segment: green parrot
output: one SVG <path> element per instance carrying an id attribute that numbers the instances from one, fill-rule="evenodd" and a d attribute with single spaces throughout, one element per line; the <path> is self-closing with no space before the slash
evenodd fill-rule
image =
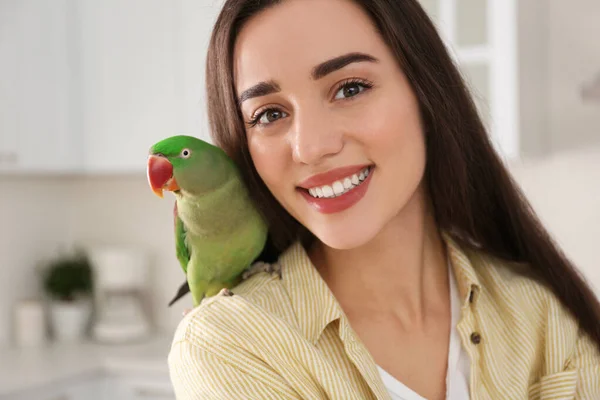
<path id="1" fill-rule="evenodd" d="M 224 293 L 248 277 L 261 271 L 280 273 L 276 266 L 266 262 L 268 228 L 260 213 L 253 205 L 236 165 L 222 149 L 195 137 L 183 135 L 178 135 L 161 140 L 150 148 L 147 166 L 147 177 L 151 190 L 162 199 L 164 190 L 172 192 L 175 197 L 174 217 L 176 255 L 186 277 L 186 281 L 180 288 L 171 305 L 188 291 L 192 294 L 194 307 L 200 304 L 203 298 L 212 296 L 226 289 Z"/>

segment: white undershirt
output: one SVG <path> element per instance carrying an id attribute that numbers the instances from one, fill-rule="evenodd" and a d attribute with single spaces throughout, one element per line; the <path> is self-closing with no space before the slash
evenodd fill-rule
<path id="1" fill-rule="evenodd" d="M 451 316 L 451 331 L 449 345 L 449 350 L 446 383 L 446 400 L 469 400 L 469 388 L 470 364 L 468 356 L 462 347 L 456 326 L 459 320 L 460 314 L 460 300 L 456 283 L 451 265 L 449 265 Z M 384 384 L 391 396 L 393 400 L 427 400 L 415 392 L 378 366 L 378 369 Z"/>

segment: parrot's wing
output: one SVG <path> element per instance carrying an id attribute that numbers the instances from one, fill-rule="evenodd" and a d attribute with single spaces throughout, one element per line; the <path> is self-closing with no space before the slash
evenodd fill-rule
<path id="1" fill-rule="evenodd" d="M 187 266 L 191 255 L 185 239 L 186 235 L 185 227 L 182 220 L 179 218 L 177 210 L 177 203 L 175 203 L 174 214 L 175 227 L 176 245 L 176 255 L 184 271 L 187 276 Z M 265 246 L 260 254 L 251 264 L 258 262 L 261 262 L 270 264 L 277 261 L 279 253 L 272 240 L 270 234 L 268 234 Z M 186 294 L 190 292 L 190 289 L 187 280 L 185 280 L 180 287 L 176 295 L 171 300 L 168 305 L 170 306 L 173 304 Z"/>
<path id="2" fill-rule="evenodd" d="M 177 259 L 178 259 L 185 274 L 187 274 L 187 268 L 190 258 L 190 251 L 186 243 L 186 232 L 185 227 L 182 220 L 178 215 L 177 208 L 177 203 L 175 203 L 174 211 L 175 233 L 176 253 Z"/>
<path id="3" fill-rule="evenodd" d="M 176 249 L 176 256 L 185 274 L 187 275 L 187 268 L 190 257 L 190 250 L 187 246 L 186 241 L 186 231 L 182 220 L 179 218 L 177 208 L 177 202 L 175 202 L 174 211 L 174 225 Z M 186 279 L 179 289 L 174 298 L 169 302 L 168 306 L 170 306 L 190 291 L 188 283 Z"/>

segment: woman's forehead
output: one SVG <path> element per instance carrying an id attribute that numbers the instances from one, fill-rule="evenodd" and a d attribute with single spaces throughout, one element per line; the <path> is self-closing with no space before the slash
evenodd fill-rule
<path id="1" fill-rule="evenodd" d="M 237 88 L 242 89 L 259 81 L 274 79 L 279 76 L 293 74 L 308 79 L 312 68 L 323 61 L 351 52 L 374 53 L 381 52 L 384 45 L 368 17 L 359 6 L 348 0 L 289 0 L 260 13 L 249 21 L 241 31 L 237 39 L 234 54 L 234 76 Z"/>

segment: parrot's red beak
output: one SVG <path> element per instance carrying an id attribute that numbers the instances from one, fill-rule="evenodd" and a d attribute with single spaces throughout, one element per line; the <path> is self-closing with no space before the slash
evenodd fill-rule
<path id="1" fill-rule="evenodd" d="M 163 196 L 163 190 L 172 191 L 179 190 L 179 187 L 173 175 L 173 166 L 168 159 L 162 156 L 154 155 L 150 155 L 148 159 L 147 172 L 147 176 L 149 184 L 153 192 L 158 196 L 162 198 Z"/>

